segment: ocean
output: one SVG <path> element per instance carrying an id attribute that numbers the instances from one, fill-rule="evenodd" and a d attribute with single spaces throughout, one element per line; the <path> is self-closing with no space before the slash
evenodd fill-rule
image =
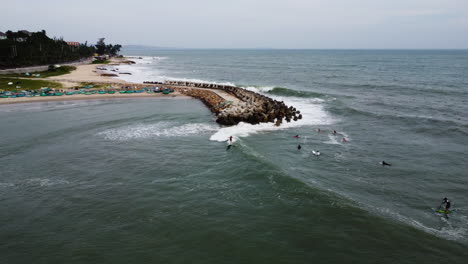
<path id="1" fill-rule="evenodd" d="M 120 70 L 133 73 L 122 77 L 130 81 L 190 80 L 231 84 L 264 94 L 301 110 L 304 119 L 277 127 L 272 124 L 251 125 L 242 123 L 231 127 L 222 127 L 214 122 L 215 116 L 198 100 L 180 97 L 173 99 L 156 98 L 47 102 L 0 106 L 0 220 L 0 263 L 394 263 L 466 263 L 468 240 L 468 147 L 468 51 L 460 50 L 124 50 L 125 55 L 134 56 L 135 65 L 119 66 Z M 436 213 L 444 197 L 450 198 L 454 212 L 447 216 Z M 228 136 L 234 136 L 234 145 L 226 151 Z M 393 165 L 385 168 L 379 163 L 384 160 Z M 312 155 L 313 150 L 320 150 L 321 156 Z"/>

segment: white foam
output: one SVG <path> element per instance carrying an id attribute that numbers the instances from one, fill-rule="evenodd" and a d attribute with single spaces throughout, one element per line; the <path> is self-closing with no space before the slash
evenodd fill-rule
<path id="1" fill-rule="evenodd" d="M 346 139 L 346 141 L 351 141 L 351 140 L 350 136 L 346 133 L 342 131 L 338 132 L 338 133 L 344 136 L 342 137 Z"/>
<path id="2" fill-rule="evenodd" d="M 26 179 L 25 183 L 34 185 L 38 185 L 42 187 L 46 187 L 55 185 L 64 184 L 69 184 L 69 181 L 64 180 L 60 179 L 46 179 L 36 178 L 32 178 L 27 180 Z"/>
<path id="3" fill-rule="evenodd" d="M 327 144 L 332 144 L 337 145 L 342 144 L 337 140 L 336 135 L 330 134 L 328 135 L 329 141 L 323 142 Z"/>
<path id="4" fill-rule="evenodd" d="M 99 136 L 103 136 L 105 139 L 110 140 L 124 141 L 127 140 L 147 138 L 162 137 L 178 137 L 190 135 L 197 134 L 204 132 L 216 131 L 218 127 L 213 125 L 201 123 L 192 123 L 176 126 L 172 123 L 168 122 L 159 122 L 155 124 L 145 124 L 121 127 L 122 128 L 111 129 L 98 133 Z"/>
<path id="5" fill-rule="evenodd" d="M 329 125 L 337 121 L 324 110 L 323 105 L 324 100 L 317 98 L 307 98 L 287 97 L 269 96 L 272 98 L 279 101 L 284 101 L 285 104 L 289 106 L 293 106 L 300 111 L 302 115 L 302 119 L 288 123 L 285 121 L 279 126 L 277 126 L 273 123 L 262 123 L 254 125 L 242 122 L 234 126 L 224 127 L 210 137 L 210 140 L 222 142 L 226 140 L 229 136 L 240 137 L 244 137 L 261 132 L 287 129 L 304 126 Z M 257 93 L 260 88 L 253 87 Z"/>
<path id="6" fill-rule="evenodd" d="M 198 83 L 217 84 L 222 85 L 226 85 L 235 86 L 235 84 L 228 82 L 221 82 L 209 81 L 200 79 L 188 78 L 182 78 L 166 76 L 160 76 L 163 80 L 176 81 L 194 82 Z"/>
<path id="7" fill-rule="evenodd" d="M 136 63 L 128 65 L 124 64 L 117 66 L 119 72 L 128 72 L 132 75 L 125 74 L 119 75 L 117 78 L 130 82 L 141 83 L 144 81 L 159 81 L 161 82 L 165 80 L 161 77 L 161 73 L 153 67 L 158 64 L 169 57 L 154 57 L 142 56 L 139 60 L 137 56 L 135 60 L 133 57 L 130 59 Z M 112 71 L 108 73 L 113 73 Z"/>
<path id="8" fill-rule="evenodd" d="M 336 120 L 329 115 L 323 108 L 323 103 L 325 100 L 318 98 L 310 98 L 288 97 L 272 96 L 265 93 L 274 89 L 274 86 L 269 86 L 257 87 L 249 86 L 242 88 L 252 91 L 263 94 L 279 101 L 283 101 L 287 106 L 292 106 L 301 111 L 302 119 L 297 121 L 292 121 L 288 124 L 285 120 L 282 125 L 278 127 L 271 123 L 264 123 L 253 125 L 242 122 L 235 126 L 220 128 L 210 139 L 216 141 L 226 141 L 229 136 L 240 137 L 245 137 L 249 135 L 264 131 L 272 131 L 282 129 L 286 129 L 303 126 L 326 125 L 333 124 Z M 118 77 L 128 81 L 141 82 L 149 80 L 154 81 L 164 81 L 166 80 L 221 84 L 234 86 L 235 84 L 227 82 L 216 82 L 199 79 L 183 78 L 176 78 L 164 75 L 157 71 L 152 66 L 158 63 L 162 59 L 154 59 L 151 57 L 143 57 L 139 60 L 136 60 L 137 64 L 133 65 L 122 65 L 120 70 L 130 72 L 133 74 Z M 164 132 L 154 132 L 158 130 L 141 128 L 132 132 L 135 137 L 143 137 L 146 135 L 159 136 L 164 134 Z M 133 137 L 130 135 L 120 135 L 117 131 L 109 132 L 107 137 L 112 138 L 118 138 Z M 144 63 L 152 60 L 149 65 Z M 118 136 L 111 136 L 115 135 L 119 134 Z"/>
<path id="9" fill-rule="evenodd" d="M 175 77 L 164 75 L 160 70 L 154 69 L 160 62 L 164 60 L 169 59 L 169 57 L 157 57 L 139 56 L 134 57 L 129 57 L 131 60 L 136 62 L 135 64 L 127 65 L 122 65 L 118 66 L 120 72 L 128 72 L 132 75 L 123 74 L 125 75 L 119 75 L 117 78 L 130 82 L 141 83 L 145 81 L 154 81 L 158 82 L 171 81 L 178 81 L 191 82 L 204 83 L 224 85 L 229 85 L 234 86 L 235 84 L 228 82 L 218 82 L 199 79 L 193 78 L 185 78 Z M 111 70 L 109 73 L 113 73 Z"/>
<path id="10" fill-rule="evenodd" d="M 252 86 L 242 86 L 240 87 L 250 91 L 263 93 L 268 92 L 274 89 L 276 87 L 272 86 L 262 86 L 258 87 Z"/>

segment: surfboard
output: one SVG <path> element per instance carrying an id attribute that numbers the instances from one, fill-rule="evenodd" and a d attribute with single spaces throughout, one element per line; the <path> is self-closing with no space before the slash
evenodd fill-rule
<path id="1" fill-rule="evenodd" d="M 453 211 L 448 210 L 450 211 L 440 210 L 436 210 L 437 213 L 441 213 L 448 214 L 452 213 Z"/>

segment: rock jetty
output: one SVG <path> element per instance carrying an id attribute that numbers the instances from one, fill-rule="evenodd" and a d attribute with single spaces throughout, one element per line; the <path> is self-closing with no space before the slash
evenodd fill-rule
<path id="1" fill-rule="evenodd" d="M 178 91 L 183 94 L 186 95 L 196 98 L 200 99 L 211 111 L 217 115 L 220 113 L 223 108 L 227 107 L 227 104 L 225 103 L 225 99 L 220 96 L 214 92 L 212 91 L 206 90 L 192 89 L 188 88 L 190 89 L 179 89 Z"/>
<path id="2" fill-rule="evenodd" d="M 296 121 L 302 118 L 301 112 L 292 106 L 288 106 L 282 101 L 278 101 L 258 93 L 253 92 L 242 88 L 229 85 L 206 83 L 201 83 L 181 81 L 166 81 L 163 85 L 178 89 L 181 93 L 201 99 L 217 116 L 216 122 L 225 125 L 235 125 L 241 122 L 246 122 L 252 124 L 271 122 L 275 123 L 279 127 L 285 119 L 286 122 Z M 226 100 L 222 95 L 217 94 L 216 90 L 220 90 L 234 96 L 239 100 L 235 102 Z"/>

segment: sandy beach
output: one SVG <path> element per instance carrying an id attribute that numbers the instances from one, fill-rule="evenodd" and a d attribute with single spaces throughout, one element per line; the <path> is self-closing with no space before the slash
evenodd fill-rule
<path id="1" fill-rule="evenodd" d="M 86 65 L 81 65 L 77 66 L 77 69 L 68 74 L 57 76 L 47 78 L 47 80 L 58 81 L 58 82 L 67 83 L 95 82 L 104 83 L 116 83 L 123 84 L 129 82 L 113 77 L 101 76 L 101 74 L 105 72 L 103 71 L 95 69 L 98 67 L 105 67 L 108 65 L 102 64 L 90 64 Z"/>
<path id="2" fill-rule="evenodd" d="M 100 85 L 104 84 L 119 87 L 123 85 L 132 86 L 144 86 L 141 84 L 127 82 L 114 77 L 100 76 L 105 72 L 95 68 L 100 67 L 105 67 L 109 64 L 88 64 L 86 65 L 81 65 L 77 66 L 77 69 L 68 74 L 46 78 L 40 78 L 40 80 L 46 80 L 59 82 L 64 86 L 64 90 L 69 90 L 70 88 L 79 86 L 83 83 L 92 83 L 96 85 Z M 160 93 L 142 93 L 120 94 L 118 91 L 114 94 L 93 94 L 89 95 L 83 94 L 66 95 L 58 96 L 41 96 L 29 97 L 7 98 L 0 98 L 0 104 L 11 104 L 37 102 L 54 101 L 77 100 L 102 99 L 127 98 L 169 98 L 182 97 L 187 98 L 176 91 L 167 95 Z M 112 59 L 111 62 L 113 66 L 119 63 L 120 59 Z"/>
<path id="3" fill-rule="evenodd" d="M 144 93 L 122 94 L 117 93 L 115 94 L 93 94 L 89 95 L 83 94 L 68 95 L 56 96 L 48 96 L 30 97 L 8 98 L 0 98 L 0 104 L 8 104 L 31 103 L 37 102 L 58 101 L 81 100 L 109 99 L 126 98 L 172 98 L 170 99 L 179 98 L 188 98 L 188 97 L 177 92 L 166 95 L 159 93 Z"/>

